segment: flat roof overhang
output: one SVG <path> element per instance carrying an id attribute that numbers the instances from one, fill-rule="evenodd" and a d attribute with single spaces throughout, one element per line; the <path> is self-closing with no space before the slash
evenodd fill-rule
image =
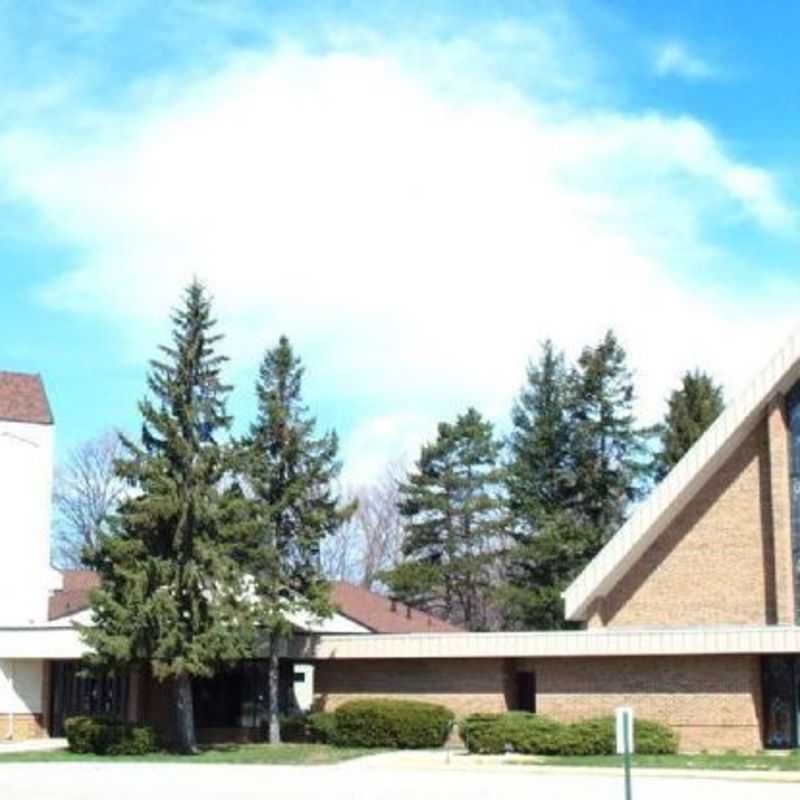
<path id="1" fill-rule="evenodd" d="M 800 653 L 800 626 L 731 626 L 664 629 L 612 629 L 545 632 L 496 633 L 396 634 L 303 636 L 296 638 L 290 650 L 291 656 L 318 660 L 341 659 L 484 658 L 546 658 L 687 655 L 755 654 L 762 653 Z"/>
<path id="2" fill-rule="evenodd" d="M 661 629 L 610 629 L 548 632 L 492 633 L 344 634 L 296 635 L 286 650 L 288 657 L 321 660 L 346 659 L 534 658 L 750 654 L 771 653 L 800 653 L 800 626 L 716 626 L 708 627 Z M 74 624 L 50 624 L 40 626 L 0 628 L 0 658 L 25 659 L 79 659 L 89 651 Z"/>

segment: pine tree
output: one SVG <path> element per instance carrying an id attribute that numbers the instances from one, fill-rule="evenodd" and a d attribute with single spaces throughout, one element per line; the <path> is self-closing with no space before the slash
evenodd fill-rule
<path id="1" fill-rule="evenodd" d="M 471 630 L 487 629 L 491 624 L 491 607 L 494 590 L 496 555 L 500 538 L 504 530 L 503 502 L 501 498 L 501 470 L 498 464 L 501 445 L 494 437 L 492 425 L 471 408 L 452 423 L 440 423 L 436 441 L 424 446 L 414 469 L 400 488 L 400 512 L 404 519 L 405 537 L 403 551 L 406 560 L 393 570 L 384 573 L 383 578 L 394 594 L 408 603 L 436 613 L 449 621 L 464 625 Z"/>
<path id="2" fill-rule="evenodd" d="M 530 364 L 527 373 L 527 383 L 512 408 L 512 431 L 509 438 L 510 461 L 506 475 L 510 510 L 518 524 L 529 530 L 536 530 L 540 515 L 562 510 L 572 494 L 570 453 L 571 431 L 567 414 L 569 398 L 569 377 L 563 354 L 556 351 L 552 342 L 548 340 L 543 344 L 540 358 L 537 364 Z"/>
<path id="3" fill-rule="evenodd" d="M 173 313 L 172 346 L 161 346 L 162 360 L 153 360 L 147 382 L 149 393 L 138 405 L 143 418 L 141 442 L 122 438 L 126 453 L 116 468 L 131 489 L 128 498 L 121 504 L 112 531 L 87 553 L 87 563 L 102 577 L 102 586 L 91 598 L 95 625 L 82 630 L 96 665 L 113 669 L 146 662 L 156 680 L 172 681 L 175 693 L 177 747 L 183 752 L 196 751 L 192 691 L 192 676 L 210 676 L 225 661 L 246 657 L 253 651 L 252 615 L 243 601 L 244 575 L 234 553 L 241 544 L 237 493 L 222 488 L 231 464 L 231 451 L 216 438 L 231 425 L 225 401 L 230 388 L 222 383 L 221 370 L 226 359 L 214 351 L 220 336 L 215 333 L 210 300 L 200 283 L 194 282 L 186 289 L 182 306 Z"/>
<path id="4" fill-rule="evenodd" d="M 334 432 L 315 437 L 315 421 L 302 402 L 302 381 L 304 370 L 286 337 L 281 337 L 278 345 L 266 353 L 261 365 L 256 390 L 258 405 L 257 416 L 243 445 L 253 518 L 258 531 L 258 540 L 251 558 L 259 607 L 259 623 L 269 635 L 270 650 L 269 689 L 269 737 L 272 744 L 280 741 L 278 696 L 279 650 L 282 639 L 291 634 L 290 614 L 302 611 L 316 617 L 329 616 L 328 585 L 321 575 L 320 550 L 322 540 L 336 530 L 353 509 L 342 509 L 331 485 L 340 472 L 337 437 Z"/>
<path id="5" fill-rule="evenodd" d="M 655 480 L 662 480 L 721 413 L 724 408 L 723 388 L 716 384 L 710 375 L 699 370 L 685 372 L 680 388 L 672 392 L 668 401 L 668 409 L 663 422 L 659 429 L 661 448 L 655 459 Z"/>
<path id="6" fill-rule="evenodd" d="M 584 348 L 578 360 L 577 369 L 573 372 L 570 405 L 570 425 L 572 429 L 575 494 L 572 505 L 580 518 L 599 530 L 603 544 L 624 521 L 631 503 L 641 498 L 647 489 L 650 468 L 647 457 L 648 444 L 654 430 L 637 427 L 633 410 L 635 395 L 632 373 L 627 365 L 627 355 L 612 331 L 608 331 L 598 346 Z"/>
<path id="7" fill-rule="evenodd" d="M 646 452 L 651 431 L 637 428 L 633 414 L 634 392 L 632 375 L 626 364 L 626 354 L 610 331 L 597 346 L 584 348 L 576 365 L 569 370 L 550 342 L 545 343 L 539 363 L 528 370 L 528 382 L 512 412 L 513 429 L 509 440 L 511 459 L 507 469 L 514 545 L 507 558 L 507 582 L 501 593 L 507 625 L 515 628 L 554 629 L 568 626 L 564 619 L 561 592 L 599 550 L 625 518 L 629 507 L 647 487 L 648 467 Z"/>

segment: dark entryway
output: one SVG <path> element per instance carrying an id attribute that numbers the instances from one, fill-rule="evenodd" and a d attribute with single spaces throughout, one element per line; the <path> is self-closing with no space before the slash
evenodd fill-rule
<path id="1" fill-rule="evenodd" d="M 50 665 L 51 699 L 49 732 L 51 736 L 61 737 L 65 735 L 64 722 L 68 717 L 81 715 L 102 716 L 124 719 L 127 713 L 128 695 L 128 678 L 124 676 L 95 676 L 85 673 L 79 661 L 53 661 Z"/>
<path id="2" fill-rule="evenodd" d="M 776 749 L 788 749 L 798 747 L 798 716 L 800 712 L 800 657 L 792 655 L 770 655 L 762 658 L 763 699 L 764 717 L 764 743 L 767 748 Z"/>
<path id="3" fill-rule="evenodd" d="M 522 671 L 516 673 L 517 687 L 517 710 L 533 712 L 536 713 L 536 679 L 535 672 L 531 671 Z"/>
<path id="4" fill-rule="evenodd" d="M 192 683 L 196 725 L 198 729 L 212 729 L 235 728 L 258 729 L 268 722 L 269 705 L 268 660 L 248 660 L 237 663 L 210 678 L 195 678 Z M 291 691 L 294 671 L 293 663 L 281 660 L 279 682 L 279 706 L 281 714 L 289 714 L 293 709 L 293 695 Z"/>

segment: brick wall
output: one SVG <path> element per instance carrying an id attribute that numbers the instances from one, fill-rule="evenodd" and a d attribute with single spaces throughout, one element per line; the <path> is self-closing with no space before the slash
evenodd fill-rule
<path id="1" fill-rule="evenodd" d="M 537 711 L 564 721 L 570 721 L 612 714 L 617 706 L 626 705 L 633 707 L 635 716 L 667 723 L 679 733 L 681 750 L 687 752 L 722 752 L 732 749 L 750 753 L 762 748 L 761 723 L 761 682 L 759 657 L 747 655 L 678 657 L 674 656 L 623 658 L 575 658 L 543 659 L 519 664 L 535 669 L 537 682 Z"/>
<path id="2" fill-rule="evenodd" d="M 513 672 L 505 659 L 400 659 L 328 660 L 316 662 L 315 677 L 315 707 L 330 711 L 347 700 L 380 697 L 421 700 L 441 704 L 449 708 L 459 717 L 475 712 L 499 712 L 513 706 Z"/>
<path id="3" fill-rule="evenodd" d="M 770 479 L 770 451 L 767 425 L 765 419 L 711 478 L 705 486 L 602 601 L 594 607 L 588 626 L 673 626 L 735 624 L 773 624 L 776 620 L 775 560 L 785 569 L 789 554 L 785 535 L 779 540 L 776 554 L 773 527 L 773 517 L 785 524 L 786 514 L 782 504 L 777 515 L 773 515 Z M 788 506 L 788 487 L 776 493 L 777 500 Z M 783 465 L 773 448 L 773 465 L 782 469 Z M 782 597 L 781 610 L 785 614 L 785 601 Z"/>
<path id="4" fill-rule="evenodd" d="M 30 739 L 43 738 L 47 736 L 47 732 L 42 714 L 15 714 L 13 717 L 13 733 L 11 741 L 21 741 Z M 11 725 L 10 719 L 8 714 L 0 713 L 0 742 L 9 740 L 8 735 Z"/>

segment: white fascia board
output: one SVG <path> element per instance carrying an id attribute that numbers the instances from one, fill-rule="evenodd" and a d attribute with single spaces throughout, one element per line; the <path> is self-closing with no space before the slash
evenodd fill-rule
<path id="1" fill-rule="evenodd" d="M 298 611 L 286 615 L 287 619 L 294 627 L 309 633 L 329 634 L 340 633 L 344 634 L 353 633 L 370 633 L 369 629 L 349 618 L 335 612 L 331 617 L 319 619 L 306 612 Z"/>
<path id="2" fill-rule="evenodd" d="M 288 652 L 292 657 L 319 660 L 351 659 L 520 658 L 552 658 L 585 657 L 752 654 L 800 652 L 800 628 L 793 626 L 737 626 L 733 627 L 706 627 L 671 629 L 604 629 L 597 632 L 580 631 L 497 633 L 390 634 L 297 636 Z"/>
<path id="3" fill-rule="evenodd" d="M 653 491 L 649 498 L 638 507 L 625 524 L 585 568 L 563 594 L 566 618 L 577 621 L 586 619 L 590 605 L 596 598 L 604 596 L 631 567 L 747 436 L 764 412 L 770 399 L 789 390 L 800 374 L 800 331 L 795 331 L 777 353 L 708 429 L 667 476 Z"/>
<path id="4" fill-rule="evenodd" d="M 15 659 L 78 659 L 88 652 L 89 648 L 83 642 L 77 629 L 72 626 L 57 627 L 48 625 L 39 627 L 0 628 L 0 658 Z"/>

